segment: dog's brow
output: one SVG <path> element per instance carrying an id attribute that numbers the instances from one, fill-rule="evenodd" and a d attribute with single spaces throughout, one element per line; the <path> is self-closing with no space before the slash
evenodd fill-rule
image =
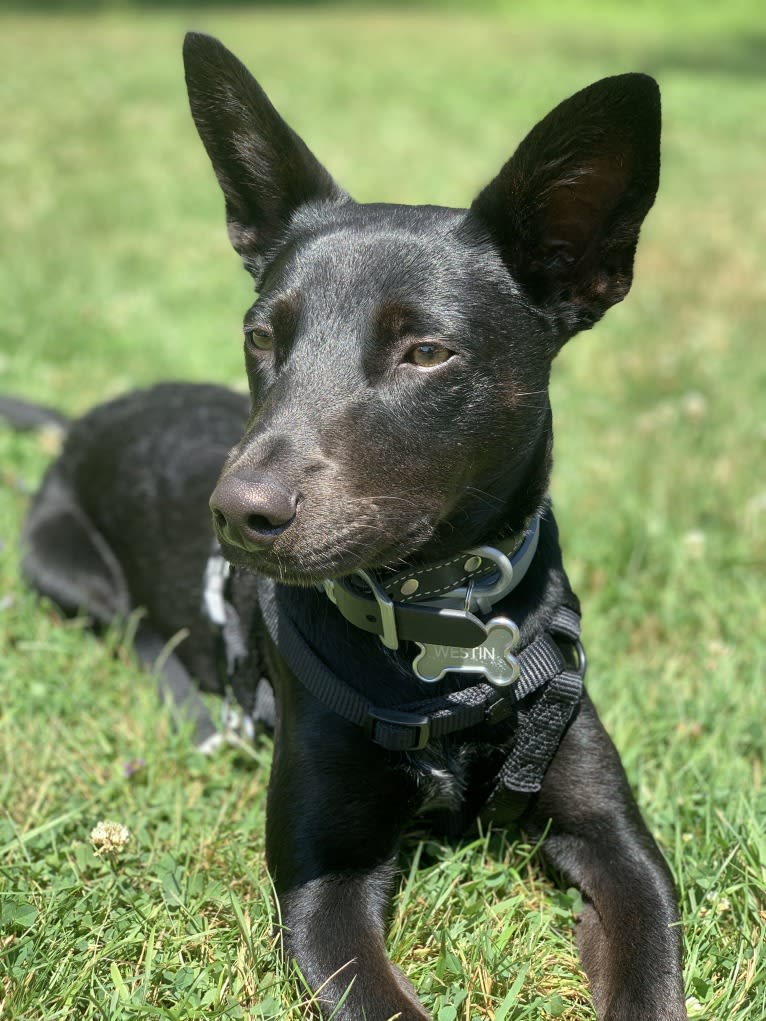
<path id="1" fill-rule="evenodd" d="M 448 331 L 447 324 L 434 315 L 432 309 L 427 313 L 413 301 L 407 301 L 397 298 L 390 297 L 382 299 L 377 310 L 377 321 L 379 332 L 389 336 L 399 336 L 405 334 L 415 336 L 437 336 Z"/>
<path id="2" fill-rule="evenodd" d="M 268 318 L 274 329 L 280 332 L 291 332 L 295 327 L 301 304 L 301 296 L 295 289 L 285 290 L 271 296 L 265 296 L 258 301 L 247 314 L 247 319 Z"/>
<path id="3" fill-rule="evenodd" d="M 276 326 L 287 329 L 293 326 L 297 317 L 300 306 L 300 296 L 298 292 L 294 290 L 280 293 L 275 299 L 272 308 L 272 317 Z"/>

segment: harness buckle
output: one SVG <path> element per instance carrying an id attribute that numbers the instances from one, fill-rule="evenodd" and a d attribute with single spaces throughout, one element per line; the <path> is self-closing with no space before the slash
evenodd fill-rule
<path id="1" fill-rule="evenodd" d="M 430 720 L 428 716 L 393 709 L 379 708 L 371 708 L 364 723 L 364 730 L 367 736 L 374 742 L 389 750 L 402 750 L 411 751 L 420 750 L 427 746 L 430 736 Z M 377 723 L 390 724 L 415 730 L 415 743 L 411 748 L 403 749 L 390 748 L 388 744 L 378 741 L 376 737 L 376 727 Z"/>

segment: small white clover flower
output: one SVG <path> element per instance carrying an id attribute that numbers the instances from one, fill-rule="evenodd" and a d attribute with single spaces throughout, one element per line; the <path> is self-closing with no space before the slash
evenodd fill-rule
<path id="1" fill-rule="evenodd" d="M 704 394 L 698 391 L 689 391 L 682 396 L 680 402 L 681 409 L 685 416 L 693 422 L 698 423 L 706 416 L 708 408 L 708 403 Z"/>
<path id="2" fill-rule="evenodd" d="M 90 833 L 90 840 L 94 846 L 95 854 L 117 855 L 124 849 L 130 838 L 129 830 L 122 824 L 109 820 L 105 820 L 98 823 Z"/>
<path id="3" fill-rule="evenodd" d="M 700 559 L 704 556 L 706 548 L 706 536 L 704 531 L 696 529 L 688 532 L 683 536 L 682 540 L 684 548 L 688 556 L 693 559 Z"/>

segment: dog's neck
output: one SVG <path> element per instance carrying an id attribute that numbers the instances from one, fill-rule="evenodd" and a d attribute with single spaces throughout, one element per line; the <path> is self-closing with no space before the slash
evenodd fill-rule
<path id="1" fill-rule="evenodd" d="M 370 690 L 372 684 L 381 704 L 393 705 L 411 698 L 419 690 L 434 693 L 452 690 L 455 679 L 448 677 L 430 686 L 422 685 L 412 672 L 412 646 L 405 642 L 396 651 L 385 648 L 378 637 L 351 626 L 324 593 L 315 589 L 279 585 L 279 597 L 311 647 L 321 651 L 322 657 L 339 678 L 354 688 Z M 556 607 L 563 605 L 578 610 L 579 604 L 570 586 L 562 565 L 556 522 L 549 507 L 545 503 L 540 509 L 539 541 L 535 554 L 521 583 L 492 608 L 492 613 L 505 615 L 517 623 L 520 633 L 520 646 L 526 646 L 544 631 Z M 235 574 L 236 587 L 251 585 L 243 571 Z"/>
<path id="2" fill-rule="evenodd" d="M 458 555 L 462 550 L 481 545 L 496 545 L 501 541 L 517 539 L 521 541 L 530 521 L 546 507 L 553 457 L 553 435 L 552 414 L 549 401 L 537 424 L 537 432 L 528 440 L 523 456 L 514 459 L 500 460 L 481 478 L 464 487 L 463 495 L 451 514 L 436 527 L 433 537 L 409 558 L 414 566 Z"/>

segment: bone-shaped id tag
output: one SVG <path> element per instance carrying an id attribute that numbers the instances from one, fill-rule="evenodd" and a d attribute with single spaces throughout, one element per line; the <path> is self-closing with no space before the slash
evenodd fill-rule
<path id="1" fill-rule="evenodd" d="M 449 672 L 483 674 L 490 683 L 497 687 L 506 687 L 518 679 L 520 672 L 519 661 L 512 653 L 519 641 L 519 630 L 516 624 L 508 618 L 499 616 L 492 619 L 485 625 L 488 634 L 482 644 L 473 648 L 465 648 L 417 643 L 422 651 L 413 660 L 413 670 L 417 677 L 424 682 L 436 682 Z"/>

